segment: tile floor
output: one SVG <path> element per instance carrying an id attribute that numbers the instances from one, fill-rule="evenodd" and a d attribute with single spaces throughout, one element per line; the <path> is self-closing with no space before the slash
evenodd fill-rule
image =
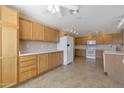
<path id="1" fill-rule="evenodd" d="M 15 87 L 20 88 L 107 88 L 122 87 L 123 89 L 124 85 L 124 84 L 120 84 L 119 82 L 116 82 L 110 79 L 108 76 L 104 75 L 103 70 L 103 68 L 101 64 L 98 63 L 102 63 L 100 61 L 94 62 L 91 60 L 89 61 L 82 58 L 76 58 L 74 63 L 71 64 L 67 66 L 62 66 L 55 69 L 46 73 L 35 78 L 25 82 Z"/>

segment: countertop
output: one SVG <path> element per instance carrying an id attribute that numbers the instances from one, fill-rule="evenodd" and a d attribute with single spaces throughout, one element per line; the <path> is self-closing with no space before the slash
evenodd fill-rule
<path id="1" fill-rule="evenodd" d="M 19 56 L 23 56 L 34 55 L 47 53 L 58 52 L 63 51 L 61 50 L 56 50 L 52 51 L 48 51 L 36 52 L 29 52 L 31 53 L 25 52 L 19 53 Z"/>
<path id="2" fill-rule="evenodd" d="M 104 55 L 107 54 L 120 55 L 124 55 L 124 51 L 104 51 L 103 55 L 104 53 Z"/>

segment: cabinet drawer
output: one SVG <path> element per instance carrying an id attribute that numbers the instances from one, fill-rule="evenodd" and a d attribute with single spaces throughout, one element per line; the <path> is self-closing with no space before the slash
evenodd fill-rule
<path id="1" fill-rule="evenodd" d="M 36 76 L 37 70 L 36 69 L 36 65 L 32 65 L 32 66 L 25 67 L 20 69 L 19 76 L 19 82 L 21 82 L 25 80 L 29 79 L 35 76 Z"/>
<path id="2" fill-rule="evenodd" d="M 36 60 L 32 59 L 34 60 L 31 60 L 23 61 L 19 63 L 19 67 L 23 68 L 22 67 L 32 66 L 30 65 L 35 65 L 36 64 Z"/>
<path id="3" fill-rule="evenodd" d="M 19 82 L 21 82 L 31 78 L 35 76 L 36 76 L 36 68 L 33 68 L 27 71 L 20 72 Z"/>
<path id="4" fill-rule="evenodd" d="M 20 69 L 20 73 L 24 72 L 29 71 L 32 69 L 36 69 L 37 66 L 35 65 L 37 64 L 29 66 L 21 68 Z"/>
<path id="5" fill-rule="evenodd" d="M 20 62 L 32 60 L 36 60 L 36 56 L 21 56 L 23 57 L 19 57 L 19 60 Z"/>

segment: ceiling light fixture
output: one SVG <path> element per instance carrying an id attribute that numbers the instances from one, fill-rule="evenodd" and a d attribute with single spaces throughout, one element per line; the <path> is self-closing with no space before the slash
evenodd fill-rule
<path id="1" fill-rule="evenodd" d="M 79 34 L 75 28 L 73 28 L 69 31 L 72 33 L 78 35 Z"/>
<path id="2" fill-rule="evenodd" d="M 60 12 L 60 8 L 59 5 L 49 5 L 48 8 L 49 11 L 53 13 Z"/>

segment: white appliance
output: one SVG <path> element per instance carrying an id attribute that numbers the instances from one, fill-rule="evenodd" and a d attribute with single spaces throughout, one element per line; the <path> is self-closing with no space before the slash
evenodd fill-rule
<path id="1" fill-rule="evenodd" d="M 87 45 L 96 45 L 96 40 L 88 40 L 87 43 Z"/>
<path id="2" fill-rule="evenodd" d="M 96 50 L 94 49 L 86 49 L 86 58 L 91 59 L 96 59 Z"/>
<path id="3" fill-rule="evenodd" d="M 91 59 L 96 59 L 96 40 L 88 40 L 87 43 L 86 54 L 86 58 Z"/>
<path id="4" fill-rule="evenodd" d="M 64 54 L 64 63 L 62 64 L 66 65 L 72 63 L 74 58 L 74 38 L 70 36 L 63 36 L 65 37 L 61 37 L 60 40 L 60 41 L 57 45 L 58 50 L 63 50 Z"/>

